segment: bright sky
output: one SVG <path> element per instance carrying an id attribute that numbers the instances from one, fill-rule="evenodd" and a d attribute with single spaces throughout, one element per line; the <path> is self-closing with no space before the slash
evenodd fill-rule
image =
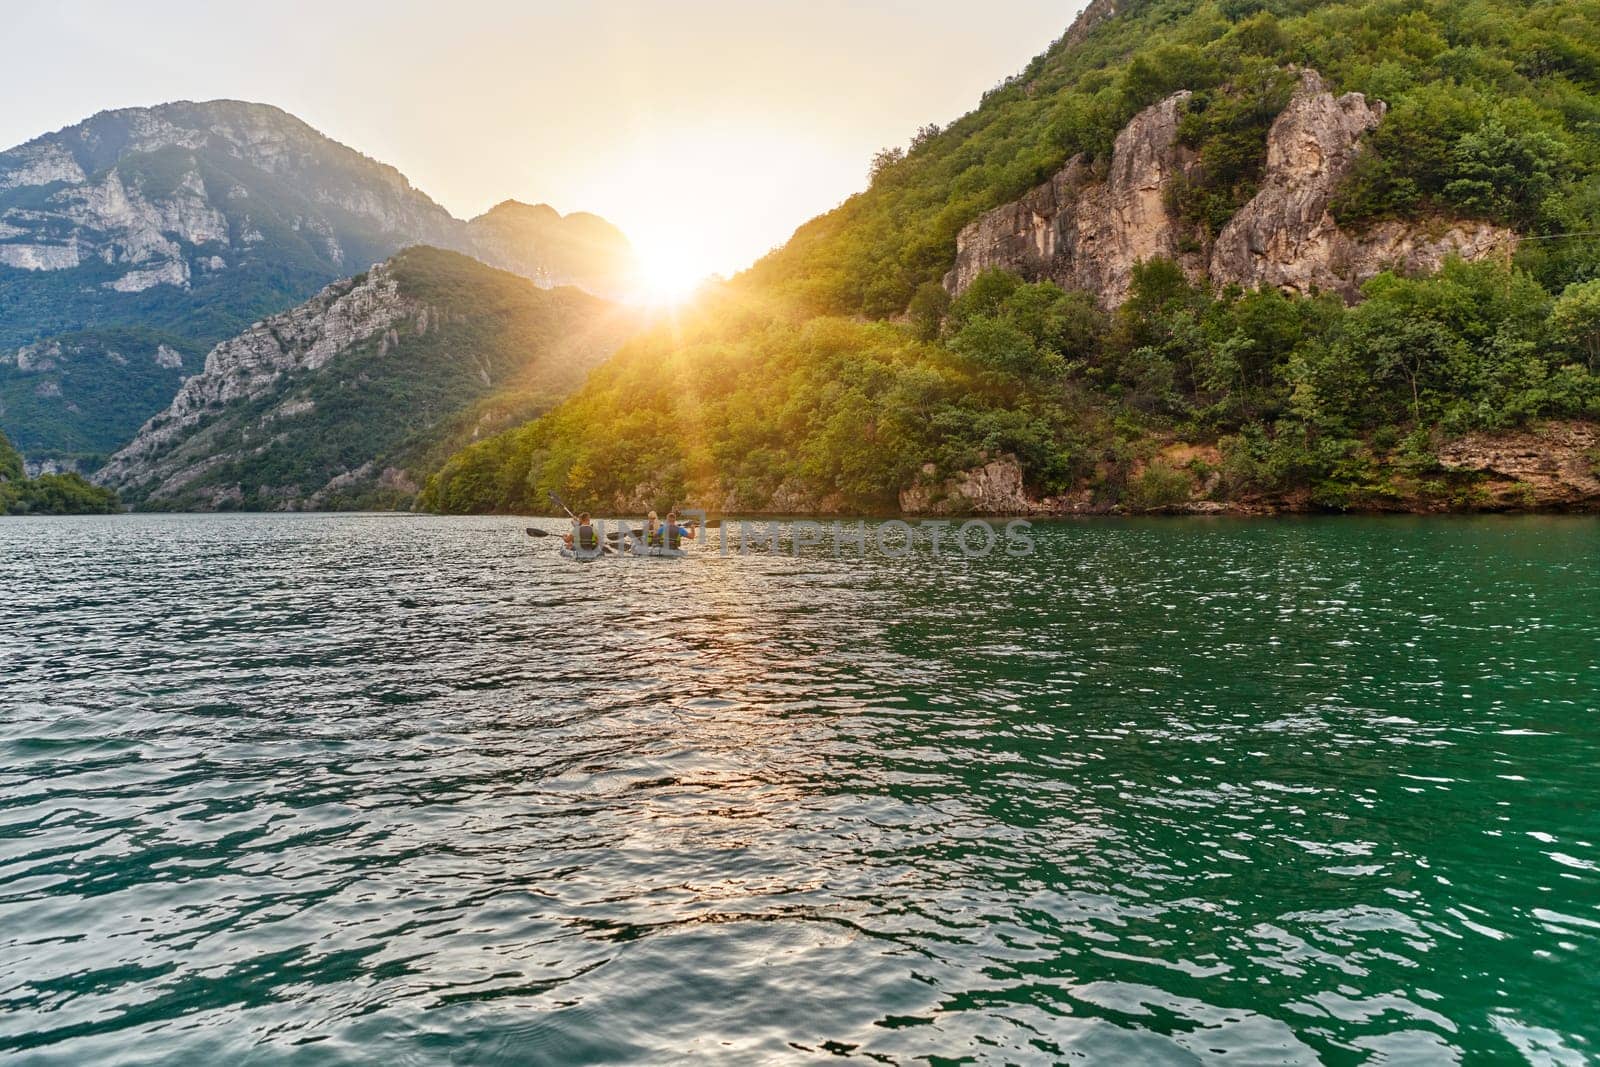
<path id="1" fill-rule="evenodd" d="M 564 0 L 325 0 L 238 4 L 213 0 L 69 1 L 8 8 L 6 61 L 0 67 L 0 149 L 110 108 L 228 97 L 276 104 L 334 138 L 398 168 L 457 216 L 469 217 L 508 197 L 601 214 L 623 228 L 652 268 L 731 273 L 786 239 L 796 226 L 863 187 L 870 155 L 929 121 L 946 122 L 973 108 L 982 92 L 1021 67 L 1067 27 L 1085 0 Z"/>

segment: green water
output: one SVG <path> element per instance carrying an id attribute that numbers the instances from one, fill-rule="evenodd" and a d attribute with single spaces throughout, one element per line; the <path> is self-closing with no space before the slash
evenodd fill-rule
<path id="1" fill-rule="evenodd" d="M 1558 518 L 1093 522 L 1036 527 L 1036 555 L 975 560 L 693 555 L 685 560 L 564 564 L 518 520 L 327 516 L 150 517 L 0 522 L 0 1050 L 21 1062 L 733 1063 L 807 1061 L 1041 1063 L 1594 1062 L 1600 1025 L 1600 523 Z"/>

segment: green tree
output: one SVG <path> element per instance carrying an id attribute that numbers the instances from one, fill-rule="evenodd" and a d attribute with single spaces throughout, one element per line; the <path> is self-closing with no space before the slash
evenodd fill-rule
<path id="1" fill-rule="evenodd" d="M 1591 373 L 1600 367 L 1600 279 L 1569 285 L 1555 303 L 1551 313 L 1551 326 L 1557 340 L 1575 354 L 1582 357 Z"/>
<path id="2" fill-rule="evenodd" d="M 1565 169 L 1570 152 L 1556 137 L 1533 125 L 1513 130 L 1497 118 L 1490 118 L 1476 129 L 1459 137 L 1453 149 L 1452 173 L 1458 175 L 1444 185 L 1444 195 L 1464 209 L 1507 221 L 1529 223 L 1536 219 L 1544 201 L 1556 185 L 1557 175 Z"/>
<path id="3" fill-rule="evenodd" d="M 21 480 L 24 476 L 23 460 L 19 452 L 14 448 L 4 432 L 0 430 L 0 482 Z"/>
<path id="4" fill-rule="evenodd" d="M 951 341 L 950 348 L 980 369 L 1022 379 L 1031 378 L 1060 368 L 1059 357 L 1051 358 L 1052 354 L 1042 352 L 1027 333 L 1017 326 L 1003 319 L 980 316 L 969 319 Z"/>
<path id="5" fill-rule="evenodd" d="M 945 315 L 951 304 L 951 297 L 941 283 L 929 281 L 922 284 L 915 293 L 908 308 L 908 318 L 915 333 L 921 340 L 930 341 L 937 339 Z"/>
<path id="6" fill-rule="evenodd" d="M 959 329 L 971 316 L 997 316 L 1003 304 L 1024 283 L 1017 275 L 999 268 L 990 268 L 979 273 L 949 308 L 949 316 L 952 327 Z"/>

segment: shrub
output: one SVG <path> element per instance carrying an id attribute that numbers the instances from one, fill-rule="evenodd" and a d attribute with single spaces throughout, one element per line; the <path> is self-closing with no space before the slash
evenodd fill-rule
<path id="1" fill-rule="evenodd" d="M 1130 481 L 1123 499 L 1126 506 L 1135 510 L 1149 510 L 1179 505 L 1190 500 L 1191 483 L 1189 475 L 1164 463 L 1158 461 L 1150 464 L 1137 476 Z"/>

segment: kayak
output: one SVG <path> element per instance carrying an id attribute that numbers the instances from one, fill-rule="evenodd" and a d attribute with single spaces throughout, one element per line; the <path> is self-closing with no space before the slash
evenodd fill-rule
<path id="1" fill-rule="evenodd" d="M 672 548 L 662 545 L 645 545 L 629 540 L 626 549 L 628 554 L 640 557 L 669 558 L 680 558 L 689 554 L 685 550 Z"/>
<path id="2" fill-rule="evenodd" d="M 590 549 L 576 549 L 568 547 L 562 547 L 559 551 L 559 555 L 565 559 L 581 561 L 593 561 L 604 557 L 610 553 L 605 547 Z"/>

